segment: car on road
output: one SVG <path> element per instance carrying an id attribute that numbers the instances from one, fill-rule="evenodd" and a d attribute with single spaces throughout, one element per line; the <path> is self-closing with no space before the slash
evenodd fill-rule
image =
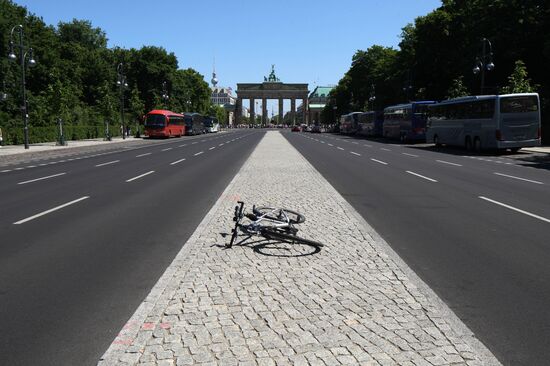
<path id="1" fill-rule="evenodd" d="M 301 132 L 301 128 L 299 126 L 295 126 L 290 130 L 293 132 Z"/>

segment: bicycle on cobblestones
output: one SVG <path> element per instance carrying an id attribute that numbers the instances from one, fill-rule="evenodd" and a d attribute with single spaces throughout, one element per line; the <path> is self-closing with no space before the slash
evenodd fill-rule
<path id="1" fill-rule="evenodd" d="M 297 236 L 298 229 L 294 226 L 302 223 L 306 220 L 303 215 L 297 212 L 283 208 L 261 207 L 253 206 L 251 213 L 244 213 L 244 202 L 238 200 L 238 205 L 235 207 L 233 220 L 235 225 L 231 232 L 232 233 L 230 242 L 225 246 L 230 249 L 235 242 L 240 231 L 249 237 L 256 236 L 261 236 L 269 240 L 310 245 L 318 248 L 323 247 L 323 244 L 309 239 L 302 238 Z M 246 223 L 241 222 L 246 218 Z"/>

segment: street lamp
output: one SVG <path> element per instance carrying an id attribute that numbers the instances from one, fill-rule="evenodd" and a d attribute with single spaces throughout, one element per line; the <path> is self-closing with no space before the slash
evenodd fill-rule
<path id="1" fill-rule="evenodd" d="M 4 80 L 3 85 L 2 92 L 0 92 L 0 102 L 6 101 L 8 99 L 8 95 L 6 91 L 5 81 Z"/>
<path id="2" fill-rule="evenodd" d="M 165 81 L 163 81 L 162 86 L 163 93 L 162 94 L 162 98 L 164 102 L 164 105 L 165 109 L 168 109 L 168 105 L 167 107 L 169 96 L 167 90 L 167 82 Z"/>
<path id="3" fill-rule="evenodd" d="M 16 25 L 11 29 L 9 46 L 10 50 L 8 57 L 9 60 L 16 61 L 17 57 L 14 51 L 15 44 L 14 43 L 14 32 L 18 31 L 19 37 L 17 46 L 19 49 L 19 57 L 22 77 L 21 78 L 22 100 L 21 112 L 24 125 L 24 139 L 25 149 L 29 149 L 28 119 L 28 109 L 26 97 L 26 92 L 25 69 L 27 64 L 30 68 L 36 65 L 33 55 L 33 48 L 26 48 L 23 43 L 23 25 Z M 7 96 L 4 92 L 2 97 Z"/>
<path id="4" fill-rule="evenodd" d="M 493 59 L 492 45 L 490 41 L 486 38 L 482 38 L 481 42 L 482 44 L 481 55 L 476 56 L 475 64 L 472 70 L 475 75 L 481 73 L 481 94 L 485 93 L 484 92 L 485 75 L 485 71 L 492 71 L 495 67 L 492 59 Z"/>
<path id="5" fill-rule="evenodd" d="M 126 81 L 126 76 L 124 75 L 123 64 L 124 63 L 119 63 L 117 66 L 117 80 L 116 84 L 119 88 L 120 96 L 120 112 L 121 116 L 122 136 L 124 140 L 126 137 L 125 125 L 124 120 L 124 89 L 128 87 L 128 85 Z"/>
<path id="6" fill-rule="evenodd" d="M 374 103 L 376 99 L 375 92 L 375 87 L 373 83 L 371 86 L 371 90 L 369 99 L 368 100 L 371 105 L 372 110 L 374 110 Z"/>

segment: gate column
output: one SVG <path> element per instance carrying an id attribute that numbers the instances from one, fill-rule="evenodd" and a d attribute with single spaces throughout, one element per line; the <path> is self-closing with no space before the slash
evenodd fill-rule
<path id="1" fill-rule="evenodd" d="M 291 124 L 294 126 L 296 123 L 295 117 L 296 107 L 296 102 L 295 98 L 291 98 Z"/>
<path id="2" fill-rule="evenodd" d="M 265 97 L 263 98 L 262 99 L 262 125 L 265 125 L 267 122 L 267 101 Z"/>
<path id="3" fill-rule="evenodd" d="M 242 100 L 239 96 L 237 99 L 237 101 L 235 113 L 235 126 L 233 127 L 237 127 L 241 122 L 242 112 Z"/>
<path id="4" fill-rule="evenodd" d="M 278 124 L 283 124 L 283 119 L 284 115 L 283 110 L 283 99 L 281 98 L 279 98 L 279 109 L 278 113 L 279 117 L 278 120 Z"/>
<path id="5" fill-rule="evenodd" d="M 254 102 L 255 104 L 255 100 L 254 98 L 250 98 L 249 100 L 250 102 L 250 106 L 249 111 L 250 109 L 250 123 L 254 124 L 255 122 L 255 107 Z"/>

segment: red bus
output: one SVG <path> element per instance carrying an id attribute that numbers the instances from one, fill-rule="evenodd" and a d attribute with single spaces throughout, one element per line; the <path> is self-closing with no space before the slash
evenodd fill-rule
<path id="1" fill-rule="evenodd" d="M 150 137 L 168 137 L 175 136 L 180 137 L 186 134 L 184 115 L 166 110 L 153 110 L 145 115 L 144 122 L 144 135 Z"/>

